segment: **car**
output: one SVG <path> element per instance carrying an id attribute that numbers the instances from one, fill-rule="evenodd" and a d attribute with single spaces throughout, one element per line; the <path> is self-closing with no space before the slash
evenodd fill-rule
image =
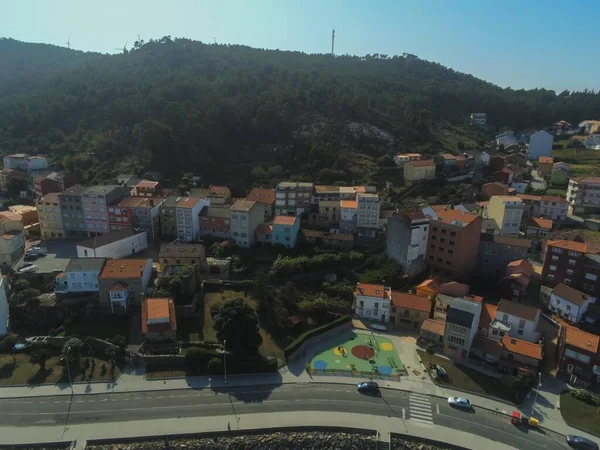
<path id="1" fill-rule="evenodd" d="M 472 406 L 469 400 L 465 398 L 461 397 L 449 397 L 448 400 L 448 404 L 453 407 L 456 407 L 464 409 L 470 409 L 473 407 Z"/>
<path id="2" fill-rule="evenodd" d="M 568 445 L 573 448 L 577 449 L 586 450 L 598 450 L 599 448 L 598 444 L 597 444 L 591 440 L 581 436 L 573 435 L 567 435 L 566 440 Z"/>
<path id="3" fill-rule="evenodd" d="M 33 261 L 37 259 L 38 257 L 37 253 L 33 252 L 34 253 L 27 252 L 24 257 L 24 261 Z"/>
<path id="4" fill-rule="evenodd" d="M 17 272 L 22 273 L 26 273 L 33 272 L 37 271 L 37 266 L 31 263 L 24 263 L 24 264 L 20 266 L 17 270 Z"/>
<path id="5" fill-rule="evenodd" d="M 377 395 L 380 393 L 378 384 L 376 382 L 370 381 L 365 381 L 357 384 L 357 388 L 360 393 L 366 394 Z"/>
<path id="6" fill-rule="evenodd" d="M 443 367 L 439 365 L 435 365 L 434 367 L 435 371 L 439 377 L 443 378 L 447 378 L 448 376 L 446 371 Z"/>
<path id="7" fill-rule="evenodd" d="M 30 252 L 35 253 L 39 256 L 46 256 L 47 254 L 47 249 L 38 245 L 34 246 L 33 246 L 28 250 L 28 254 Z"/>
<path id="8" fill-rule="evenodd" d="M 377 324 L 371 324 L 370 326 L 373 330 L 380 331 L 385 331 L 387 330 L 385 326 Z"/>

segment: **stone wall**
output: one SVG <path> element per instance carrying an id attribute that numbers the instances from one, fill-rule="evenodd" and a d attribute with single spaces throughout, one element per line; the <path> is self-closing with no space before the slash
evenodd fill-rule
<path id="1" fill-rule="evenodd" d="M 295 351 L 289 355 L 288 354 L 287 361 L 288 363 L 292 361 L 305 354 L 307 349 L 321 341 L 322 341 L 340 333 L 347 332 L 352 329 L 352 322 L 348 322 L 329 330 L 321 334 L 312 337 L 308 339 Z"/>

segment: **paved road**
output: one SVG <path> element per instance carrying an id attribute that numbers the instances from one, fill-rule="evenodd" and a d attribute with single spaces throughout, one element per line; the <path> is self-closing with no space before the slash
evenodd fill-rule
<path id="1" fill-rule="evenodd" d="M 452 409 L 444 399 L 419 394 L 385 389 L 380 397 L 360 395 L 352 385 L 311 384 L 301 385 L 261 386 L 229 389 L 229 391 L 208 389 L 192 390 L 153 391 L 117 394 L 75 395 L 71 401 L 69 396 L 5 399 L 0 400 L 0 426 L 63 425 L 67 422 L 71 424 L 82 424 L 182 417 L 213 416 L 235 413 L 240 414 L 259 412 L 263 413 L 286 411 L 338 411 L 396 417 L 417 422 L 432 427 L 432 437 L 435 436 L 435 424 L 457 429 L 489 438 L 517 448 L 528 449 L 564 449 L 564 438 L 558 434 L 534 430 L 521 430 L 511 425 L 508 417 L 486 410 L 478 409 L 470 413 Z M 404 432 L 399 426 L 396 432 Z"/>

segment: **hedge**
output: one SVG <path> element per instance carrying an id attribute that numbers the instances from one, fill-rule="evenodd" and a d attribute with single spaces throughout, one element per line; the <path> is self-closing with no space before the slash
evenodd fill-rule
<path id="1" fill-rule="evenodd" d="M 309 330 L 305 332 L 299 336 L 289 345 L 285 348 L 284 353 L 286 358 L 295 351 L 308 339 L 323 333 L 340 325 L 347 323 L 351 321 L 350 315 L 345 315 L 327 324 Z"/>

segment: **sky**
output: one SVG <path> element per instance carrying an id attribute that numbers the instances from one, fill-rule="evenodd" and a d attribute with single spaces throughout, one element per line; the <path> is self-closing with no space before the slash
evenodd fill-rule
<path id="1" fill-rule="evenodd" d="M 302 51 L 308 53 L 328 53 L 331 49 L 331 30 L 335 28 L 335 54 L 361 55 L 378 53 L 390 55 L 408 53 L 505 87 L 529 89 L 539 87 L 560 91 L 565 90 L 600 89 L 600 60 L 595 51 L 600 40 L 600 0 L 581 0 L 574 4 L 552 0 L 294 0 L 4 0 L 1 5 L 0 36 L 28 42 L 38 42 L 64 46 L 70 38 L 72 48 L 114 54 L 126 44 L 129 48 L 138 36 L 146 40 L 165 36 L 184 37 L 209 43 L 241 44 L 261 48 Z"/>

